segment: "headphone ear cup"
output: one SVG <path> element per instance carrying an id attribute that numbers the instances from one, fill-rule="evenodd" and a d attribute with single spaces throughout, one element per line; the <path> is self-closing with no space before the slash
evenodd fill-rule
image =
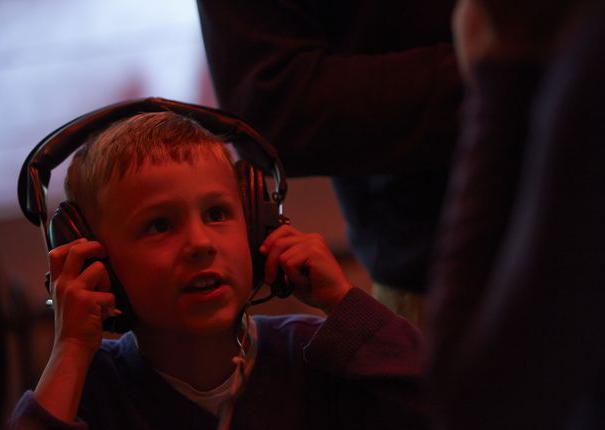
<path id="1" fill-rule="evenodd" d="M 237 176 L 242 206 L 248 230 L 248 239 L 250 242 L 250 227 L 253 221 L 252 216 L 250 189 L 251 188 L 250 181 L 250 170 L 251 166 L 250 163 L 244 160 L 240 160 L 235 163 L 235 168 Z"/>
<path id="2" fill-rule="evenodd" d="M 264 279 L 264 270 L 265 258 L 259 251 L 260 246 L 264 240 L 260 233 L 258 214 L 258 197 L 257 192 L 258 188 L 256 183 L 257 171 L 247 160 L 240 160 L 235 163 L 235 166 L 238 177 L 243 210 L 247 225 L 248 240 L 252 259 L 254 283 L 254 288 L 259 288 Z"/>
<path id="3" fill-rule="evenodd" d="M 81 238 L 93 239 L 92 233 L 84 219 L 80 211 L 76 205 L 70 202 L 61 202 L 49 222 L 48 229 L 48 235 L 50 248 L 53 249 L 59 246 Z"/>
<path id="4" fill-rule="evenodd" d="M 236 163 L 236 170 L 239 178 L 242 201 L 248 229 L 248 237 L 253 266 L 253 280 L 255 289 L 260 288 L 264 280 L 266 257 L 259 252 L 259 248 L 269 234 L 283 223 L 282 220 L 288 220 L 279 214 L 279 205 L 272 200 L 267 189 L 264 173 L 246 160 L 241 160 Z M 272 295 L 282 298 L 289 296 L 292 291 L 292 286 L 286 283 L 283 271 L 279 268 L 277 278 L 271 285 Z"/>
<path id="5" fill-rule="evenodd" d="M 74 204 L 70 202 L 61 202 L 49 222 L 48 231 L 48 235 L 50 247 L 52 249 L 80 238 L 85 238 L 91 240 L 96 240 L 92 232 L 78 207 Z M 110 279 L 112 293 L 115 295 L 116 307 L 122 311 L 121 316 L 108 318 L 103 323 L 103 328 L 107 331 L 119 333 L 123 333 L 130 330 L 135 320 L 135 316 L 129 301 L 121 284 L 107 261 L 103 261 Z M 93 261 L 87 261 L 84 266 L 88 266 Z"/>

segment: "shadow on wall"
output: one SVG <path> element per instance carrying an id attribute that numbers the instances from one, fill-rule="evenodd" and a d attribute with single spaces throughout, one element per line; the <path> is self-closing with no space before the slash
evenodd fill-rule
<path id="1" fill-rule="evenodd" d="M 27 388 L 32 388 L 36 383 L 38 375 L 34 370 L 35 350 L 37 342 L 34 341 L 34 334 L 37 330 L 37 325 L 49 325 L 48 321 L 52 321 L 52 314 L 46 309 L 36 312 L 29 306 L 23 285 L 7 277 L 5 271 L 0 271 L 0 372 L 2 383 L 0 387 L 0 416 L 3 422 L 22 393 Z"/>

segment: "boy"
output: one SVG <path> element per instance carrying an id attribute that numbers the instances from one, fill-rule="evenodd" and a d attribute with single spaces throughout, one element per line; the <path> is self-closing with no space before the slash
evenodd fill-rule
<path id="1" fill-rule="evenodd" d="M 418 375 L 419 341 L 417 331 L 349 283 L 321 237 L 302 233 L 287 225 L 272 232 L 260 248 L 267 257 L 265 279 L 272 282 L 280 266 L 300 299 L 327 312 L 327 320 L 306 316 L 240 318 L 252 292 L 252 268 L 245 221 L 235 172 L 222 142 L 195 122 L 170 112 L 140 114 L 115 123 L 85 145 L 75 156 L 66 179 L 66 196 L 78 204 L 99 242 L 80 239 L 50 251 L 52 294 L 55 305 L 55 340 L 51 356 L 35 391 L 24 394 L 11 420 L 14 427 L 75 428 L 227 428 L 231 422 L 233 428 L 407 428 L 421 427 L 424 423 L 415 407 L 415 379 Z M 123 286 L 136 316 L 135 327 L 119 340 L 101 340 L 103 318 L 118 314 L 105 265 L 98 261 L 86 267 L 86 260 L 106 258 Z"/>

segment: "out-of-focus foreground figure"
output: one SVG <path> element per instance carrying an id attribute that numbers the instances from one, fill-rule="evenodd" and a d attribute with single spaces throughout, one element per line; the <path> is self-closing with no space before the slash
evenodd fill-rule
<path id="1" fill-rule="evenodd" d="M 605 178 L 605 4 L 600 1 L 536 1 L 520 4 L 498 0 L 459 0 L 453 21 L 459 62 L 467 84 L 463 130 L 457 152 L 434 273 L 430 323 L 429 383 L 436 429 L 605 429 L 604 382 L 605 344 L 602 318 L 605 301 L 605 201 L 602 196 Z"/>
<path id="2" fill-rule="evenodd" d="M 458 129 L 458 110 L 461 98 L 461 86 L 451 41 L 449 19 L 455 1 L 449 0 L 371 2 L 367 0 L 290 0 L 279 2 L 256 2 L 252 8 L 247 2 L 207 0 L 197 0 L 208 60 L 219 105 L 251 122 L 277 147 L 289 177 L 323 175 L 330 176 L 346 221 L 352 250 L 372 277 L 374 297 L 418 325 L 423 326 L 423 297 L 427 290 L 428 268 Z"/>

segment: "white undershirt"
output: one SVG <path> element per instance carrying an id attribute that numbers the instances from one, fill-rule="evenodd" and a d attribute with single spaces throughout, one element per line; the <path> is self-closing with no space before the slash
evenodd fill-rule
<path id="1" fill-rule="evenodd" d="M 241 379 L 236 377 L 237 367 L 232 374 L 220 385 L 208 391 L 199 391 L 186 382 L 173 376 L 158 370 L 154 369 L 160 375 L 178 392 L 199 406 L 217 416 L 219 415 L 220 409 L 227 399 L 228 401 L 233 393 L 239 391 L 240 387 L 232 387 Z M 248 329 L 250 343 L 247 352 L 244 367 L 244 372 L 247 378 L 252 370 L 257 353 L 257 328 L 255 322 L 251 318 Z"/>

